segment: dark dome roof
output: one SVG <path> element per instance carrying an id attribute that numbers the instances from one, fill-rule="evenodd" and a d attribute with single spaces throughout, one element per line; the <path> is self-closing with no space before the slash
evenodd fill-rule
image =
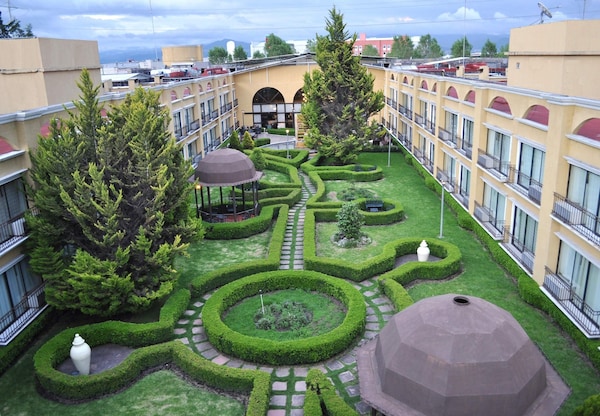
<path id="1" fill-rule="evenodd" d="M 219 186 L 233 186 L 251 182 L 258 180 L 262 176 L 262 172 L 256 171 L 253 162 L 244 153 L 234 149 L 224 148 L 209 153 L 206 157 L 199 161 L 195 172 L 195 176 L 201 185 L 218 187 Z"/>
<path id="2" fill-rule="evenodd" d="M 421 300 L 393 317 L 377 337 L 359 350 L 358 362 L 361 396 L 370 405 L 388 415 L 468 415 L 505 416 L 554 414 L 568 393 L 563 396 L 552 394 L 553 403 L 543 402 L 556 386 L 556 379 L 549 380 L 547 372 L 556 377 L 540 352 L 510 313 L 480 298 L 448 294 Z M 550 413 L 544 412 L 553 407 Z"/>

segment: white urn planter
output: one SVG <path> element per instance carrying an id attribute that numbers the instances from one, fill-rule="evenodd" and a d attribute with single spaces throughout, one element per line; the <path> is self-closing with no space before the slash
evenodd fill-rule
<path id="1" fill-rule="evenodd" d="M 419 262 L 424 262 L 428 261 L 429 253 L 430 255 L 430 250 L 425 240 L 423 240 L 420 244 L 420 245 L 417 249 L 417 257 Z"/>
<path id="2" fill-rule="evenodd" d="M 70 356 L 76 368 L 80 375 L 89 375 L 90 371 L 91 352 L 91 348 L 79 334 L 75 334 L 75 335 L 70 352 Z"/>

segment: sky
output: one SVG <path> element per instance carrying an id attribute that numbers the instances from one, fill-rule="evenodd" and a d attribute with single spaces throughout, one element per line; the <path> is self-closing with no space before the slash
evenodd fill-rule
<path id="1" fill-rule="evenodd" d="M 343 14 L 347 30 L 352 34 L 366 33 L 368 37 L 391 37 L 397 35 L 456 35 L 457 39 L 474 34 L 484 34 L 508 37 L 511 28 L 540 24 L 540 8 L 536 0 L 382 0 L 372 1 L 340 0 L 336 3 L 319 0 L 121 0 L 0 0 L 0 11 L 5 24 L 12 18 L 20 21 L 22 26 L 31 24 L 34 36 L 68 39 L 96 40 L 100 51 L 187 45 L 203 45 L 224 39 L 248 42 L 261 42 L 271 32 L 285 40 L 307 40 L 325 34 L 326 19 L 333 7 Z M 544 0 L 543 4 L 552 15 L 552 19 L 544 15 L 544 23 L 561 20 L 586 19 L 600 19 L 600 0 Z"/>

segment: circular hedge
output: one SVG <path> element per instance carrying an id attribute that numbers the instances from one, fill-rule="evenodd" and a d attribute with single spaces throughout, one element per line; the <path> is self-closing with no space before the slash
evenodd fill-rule
<path id="1" fill-rule="evenodd" d="M 252 362 L 275 365 L 291 365 L 323 361 L 345 350 L 364 330 L 366 318 L 366 306 L 362 295 L 349 282 L 312 271 L 285 271 L 281 270 L 255 274 L 230 283 L 217 290 L 207 301 L 202 310 L 202 317 L 206 333 L 213 346 L 224 353 Z M 294 288 L 327 294 L 335 298 L 345 305 L 347 313 L 343 323 L 326 334 L 292 341 L 275 341 L 241 334 L 228 327 L 221 319 L 222 315 L 231 307 L 246 298 L 258 295 L 261 289 L 263 293 Z"/>

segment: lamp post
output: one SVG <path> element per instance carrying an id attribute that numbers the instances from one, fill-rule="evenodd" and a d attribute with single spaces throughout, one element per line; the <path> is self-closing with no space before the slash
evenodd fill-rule
<path id="1" fill-rule="evenodd" d="M 439 238 L 443 238 L 443 232 L 444 212 L 444 198 L 445 184 L 445 180 L 440 183 L 442 184 L 441 199 L 440 221 L 440 227 Z"/>
<path id="2" fill-rule="evenodd" d="M 196 184 L 194 190 L 195 196 L 196 210 L 197 218 L 199 218 L 198 197 L 197 193 L 199 189 L 200 190 L 201 190 L 201 186 L 200 184 Z"/>
<path id="3" fill-rule="evenodd" d="M 286 156 L 288 160 L 290 158 L 289 151 L 289 129 L 286 129 Z"/>
<path id="4" fill-rule="evenodd" d="M 392 140 L 390 135 L 388 133 L 388 158 L 387 167 L 390 167 L 391 151 L 391 142 Z"/>

